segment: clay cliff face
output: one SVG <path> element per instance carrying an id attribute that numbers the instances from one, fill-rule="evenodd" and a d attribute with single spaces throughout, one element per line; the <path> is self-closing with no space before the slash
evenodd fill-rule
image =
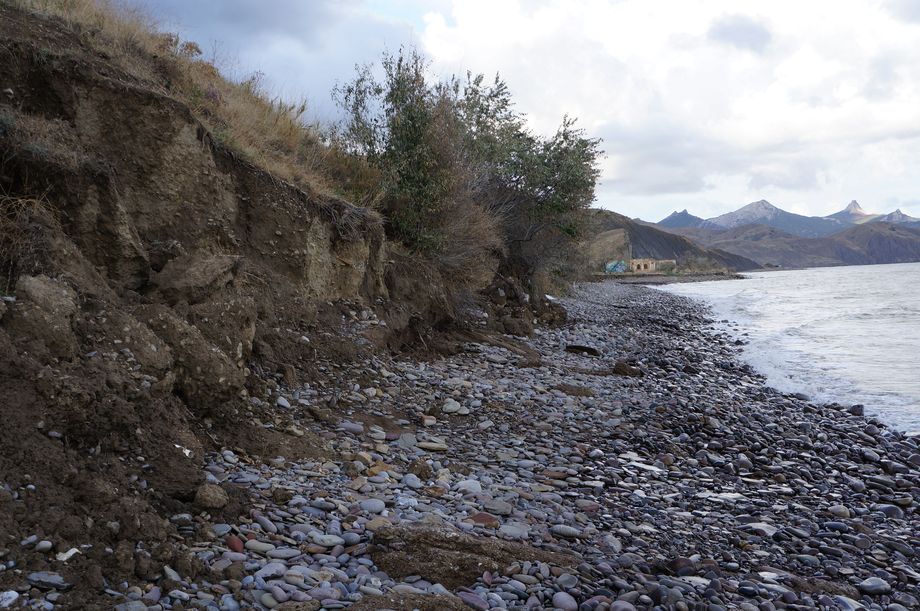
<path id="1" fill-rule="evenodd" d="M 280 321 L 308 320 L 319 305 L 336 299 L 369 302 L 387 295 L 384 279 L 384 238 L 379 218 L 372 212 L 300 190 L 268 175 L 217 143 L 186 108 L 153 83 L 138 82 L 86 49 L 77 36 L 57 28 L 36 28 L 36 19 L 4 9 L 2 27 L 6 44 L 0 75 L 4 95 L 0 101 L 0 146 L 3 150 L 0 183 L 6 195 L 37 200 L 26 221 L 42 242 L 37 259 L 8 261 L 24 286 L 45 285 L 73 293 L 73 302 L 98 301 L 126 318 L 130 326 L 166 345 L 155 352 L 191 362 L 176 382 L 194 396 L 190 379 L 199 365 L 189 353 L 198 352 L 225 373 L 222 383 L 238 389 L 244 367 L 262 327 L 276 327 Z M 80 338 L 72 338 L 68 325 L 56 326 L 48 339 L 50 355 L 73 358 Z M 25 291 L 15 291 L 23 296 L 10 307 L 10 323 L 14 328 L 29 309 L 43 307 Z M 79 318 L 85 313 L 78 307 L 66 315 Z"/>
<path id="2" fill-rule="evenodd" d="M 0 5 L 0 265 L 0 419 L 0 530 L 55 533 L 67 542 L 105 541 L 113 547 L 142 538 L 155 548 L 166 541 L 170 527 L 160 518 L 162 508 L 191 500 L 201 480 L 199 461 L 207 444 L 256 445 L 261 453 L 311 452 L 310 435 L 291 436 L 261 425 L 256 398 L 265 395 L 266 381 L 309 366 L 318 343 L 306 337 L 342 324 L 342 312 L 388 307 L 386 277 L 395 275 L 403 258 L 388 254 L 380 219 L 375 213 L 277 180 L 217 141 L 187 107 L 170 96 L 164 80 L 149 83 L 130 76 L 84 43 L 82 36 L 55 20 L 29 14 L 4 3 Z M 35 492 L 8 505 L 9 493 L 29 484 Z M 358 335 L 335 341 L 338 351 L 366 340 Z M 413 308 L 393 309 L 397 322 L 408 323 Z M 166 546 L 162 562 L 183 562 Z M 130 481 L 146 481 L 146 490 L 131 489 Z M 146 466 L 132 463 L 132 455 L 143 456 Z"/>

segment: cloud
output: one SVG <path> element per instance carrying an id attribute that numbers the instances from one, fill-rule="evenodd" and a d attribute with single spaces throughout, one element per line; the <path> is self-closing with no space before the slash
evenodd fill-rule
<path id="1" fill-rule="evenodd" d="M 782 164 L 777 167 L 753 167 L 748 184 L 753 191 L 760 191 L 768 187 L 775 187 L 789 191 L 805 191 L 814 189 L 819 186 L 819 178 L 824 168 L 820 162 L 815 161 L 807 162 L 803 161 L 796 165 Z"/>
<path id="2" fill-rule="evenodd" d="M 492 75 L 500 71 L 533 130 L 550 135 L 565 114 L 577 117 L 589 134 L 602 137 L 605 150 L 597 204 L 648 218 L 661 218 L 675 208 L 711 216 L 762 198 L 804 213 L 821 214 L 837 210 L 849 201 L 906 202 L 905 211 L 920 217 L 916 202 L 920 179 L 915 168 L 920 152 L 920 62 L 914 61 L 920 44 L 920 3 L 913 0 L 770 0 L 608 0 L 438 0 L 432 3 L 421 0 L 276 0 L 268 4 L 249 0 L 132 0 L 151 7 L 168 25 L 201 44 L 206 53 L 215 39 L 226 54 L 237 58 L 235 73 L 241 76 L 260 69 L 277 92 L 295 98 L 305 94 L 319 119 L 336 116 L 329 94 L 336 81 L 348 80 L 355 64 L 369 62 L 405 43 L 415 43 L 432 58 L 432 71 L 443 76 L 468 70 Z"/>
<path id="3" fill-rule="evenodd" d="M 745 15 L 728 15 L 719 18 L 710 25 L 707 36 L 710 40 L 757 53 L 763 53 L 769 44 L 772 38 L 768 29 L 761 23 Z"/>
<path id="4" fill-rule="evenodd" d="M 920 4 L 915 0 L 887 0 L 885 3 L 886 8 L 895 16 L 906 21 L 920 23 Z"/>
<path id="5" fill-rule="evenodd" d="M 351 0 L 340 2 L 306 2 L 299 0 L 275 0 L 269 5 L 248 0 L 217 0 L 189 2 L 185 0 L 158 0 L 154 3 L 137 0 L 139 4 L 146 5 L 165 28 L 178 31 L 186 38 L 197 41 L 208 58 L 216 48 L 217 64 L 238 79 L 257 71 L 264 73 L 273 93 L 296 99 L 303 97 L 308 100 L 311 113 L 315 119 L 330 120 L 336 116 L 337 110 L 331 100 L 331 92 L 336 83 L 348 80 L 354 73 L 354 65 L 376 61 L 385 49 L 394 50 L 403 44 L 417 44 L 413 23 L 400 16 L 381 15 L 367 9 L 362 2 Z"/>

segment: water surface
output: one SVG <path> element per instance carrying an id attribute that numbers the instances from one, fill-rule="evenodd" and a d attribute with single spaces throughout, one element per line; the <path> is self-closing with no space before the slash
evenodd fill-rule
<path id="1" fill-rule="evenodd" d="M 920 263 L 915 263 L 747 273 L 743 280 L 677 284 L 660 287 L 668 292 L 703 299 L 711 305 L 717 318 L 736 322 L 722 326 L 747 341 L 742 358 L 767 377 L 769 385 L 783 391 L 805 393 L 814 400 L 865 405 L 866 413 L 906 432 L 920 433 Z"/>

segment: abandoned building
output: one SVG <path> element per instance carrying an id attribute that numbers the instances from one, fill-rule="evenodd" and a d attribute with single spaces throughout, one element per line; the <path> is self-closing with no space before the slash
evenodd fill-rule
<path id="1" fill-rule="evenodd" d="M 652 259 L 646 259 L 631 259 L 629 262 L 629 271 L 636 273 L 650 273 L 675 271 L 677 264 L 676 260 Z"/>

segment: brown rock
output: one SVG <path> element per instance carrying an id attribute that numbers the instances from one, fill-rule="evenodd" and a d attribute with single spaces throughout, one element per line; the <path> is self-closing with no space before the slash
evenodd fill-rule
<path id="1" fill-rule="evenodd" d="M 240 553 L 244 552 L 245 547 L 241 539 L 234 535 L 230 535 L 225 538 L 225 543 L 228 548 L 235 552 Z"/>
<path id="2" fill-rule="evenodd" d="M 378 529 L 375 533 L 372 554 L 379 568 L 392 577 L 399 578 L 417 574 L 430 581 L 440 583 L 449 589 L 472 585 L 484 571 L 500 571 L 512 563 L 526 560 L 546 562 L 561 566 L 572 566 L 578 562 L 574 556 L 546 551 L 524 544 L 486 537 L 477 537 L 438 527 L 414 524 L 410 525 L 395 525 Z"/>
<path id="3" fill-rule="evenodd" d="M 160 272 L 152 278 L 152 283 L 158 287 L 160 292 L 169 303 L 174 304 L 180 301 L 185 301 L 192 304 L 206 300 L 209 296 L 230 284 L 233 280 L 239 268 L 240 257 L 225 255 L 193 254 L 179 256 L 169 261 Z"/>
<path id="4" fill-rule="evenodd" d="M 637 367 L 634 367 L 625 361 L 617 361 L 613 366 L 613 373 L 619 376 L 630 376 L 636 378 L 642 376 L 642 370 Z"/>
<path id="5" fill-rule="evenodd" d="M 275 607 L 276 611 L 316 611 L 322 607 L 321 601 L 312 600 L 303 602 L 289 601 Z"/>
<path id="6" fill-rule="evenodd" d="M 426 460 L 420 459 L 415 459 L 408 467 L 407 471 L 417 476 L 424 481 L 431 479 L 433 472 L 432 468 Z"/>
<path id="7" fill-rule="evenodd" d="M 70 358 L 76 353 L 77 341 L 71 325 L 72 319 L 77 310 L 77 296 L 74 290 L 62 281 L 40 275 L 20 277 L 15 285 L 16 301 L 5 320 L 5 325 L 13 336 L 37 342 L 45 347 L 50 355 L 59 358 Z"/>
<path id="8" fill-rule="evenodd" d="M 195 504 L 200 507 L 206 509 L 220 509 L 227 505 L 229 501 L 229 496 L 220 486 L 212 484 L 203 484 L 197 490 L 195 496 Z"/>
<path id="9" fill-rule="evenodd" d="M 466 521 L 472 522 L 479 525 L 489 528 L 498 528 L 500 525 L 500 520 L 494 515 L 484 512 L 478 512 L 468 517 Z"/>
<path id="10" fill-rule="evenodd" d="M 587 397 L 594 396 L 595 392 L 591 388 L 564 383 L 556 386 L 555 388 L 571 396 Z"/>
<path id="11" fill-rule="evenodd" d="M 171 348 L 175 362 L 177 388 L 190 404 L 205 409 L 220 405 L 238 395 L 245 380 L 244 370 L 221 349 L 207 340 L 197 328 L 191 325 L 164 306 L 144 306 L 136 315 L 153 330 L 155 334 Z"/>
<path id="12" fill-rule="evenodd" d="M 617 360 L 612 369 L 612 374 L 618 375 L 636 377 L 642 376 L 642 371 L 639 369 L 630 365 L 624 361 L 620 360 Z"/>

